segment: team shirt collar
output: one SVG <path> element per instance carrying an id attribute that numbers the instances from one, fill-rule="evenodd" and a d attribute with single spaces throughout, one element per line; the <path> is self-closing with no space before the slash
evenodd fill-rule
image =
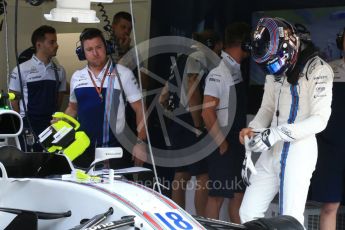
<path id="1" fill-rule="evenodd" d="M 97 75 L 99 76 L 94 76 L 93 72 L 92 72 L 87 64 L 86 69 L 86 70 L 90 72 L 94 77 L 99 78 L 103 78 L 104 74 L 104 73 L 106 70 L 109 63 L 110 62 L 112 61 L 109 59 L 108 60 L 102 69 L 102 71 Z M 110 69 L 112 69 L 111 67 Z"/>
<path id="2" fill-rule="evenodd" d="M 37 66 L 44 66 L 46 68 L 50 67 L 52 65 L 52 61 L 50 59 L 50 62 L 46 65 L 34 54 L 33 55 L 31 59 Z"/>
<path id="3" fill-rule="evenodd" d="M 225 63 L 229 65 L 234 69 L 238 71 L 240 71 L 240 64 L 236 62 L 234 58 L 232 56 L 227 53 L 223 51 L 221 53 L 222 61 L 223 59 Z"/>

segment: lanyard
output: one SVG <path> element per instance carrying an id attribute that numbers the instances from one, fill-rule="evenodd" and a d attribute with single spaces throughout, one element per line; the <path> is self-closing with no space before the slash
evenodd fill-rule
<path id="1" fill-rule="evenodd" d="M 97 93 L 102 103 L 103 99 L 102 92 L 103 85 L 105 80 L 110 66 L 110 62 L 109 62 L 103 76 L 100 87 L 97 86 L 94 80 L 90 71 L 88 69 L 88 73 L 92 82 Z"/>
<path id="2" fill-rule="evenodd" d="M 116 136 L 117 124 L 117 116 L 119 107 L 121 103 L 120 96 L 117 98 L 114 97 L 115 83 L 116 78 L 118 80 L 123 101 L 124 104 L 126 100 L 124 93 L 123 85 L 115 63 L 112 63 L 112 64 L 109 70 L 110 74 L 108 81 L 107 91 L 105 101 L 104 117 L 103 128 L 103 142 L 102 146 L 107 147 L 108 145 L 110 133 L 110 129 L 111 129 L 114 135 L 115 136 Z M 111 118 L 112 116 L 113 114 L 113 118 Z"/>
<path id="3" fill-rule="evenodd" d="M 112 68 L 111 67 L 110 71 L 108 83 L 106 96 L 104 113 L 103 122 L 103 135 L 102 146 L 104 147 L 108 147 L 110 132 L 110 120 L 111 106 L 113 102 L 113 96 L 112 98 L 114 88 L 115 78 L 114 78 L 111 73 L 115 70 Z M 116 132 L 115 130 L 114 133 Z"/>

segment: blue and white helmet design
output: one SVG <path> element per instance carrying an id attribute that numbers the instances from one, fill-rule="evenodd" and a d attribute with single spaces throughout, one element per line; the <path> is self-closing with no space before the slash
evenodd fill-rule
<path id="1" fill-rule="evenodd" d="M 285 72 L 296 63 L 297 58 L 300 45 L 300 40 L 298 35 L 296 34 L 295 29 L 291 24 L 283 19 L 279 18 L 261 18 L 258 23 L 252 35 L 252 56 L 253 60 L 263 68 L 266 73 L 275 75 L 279 75 Z"/>

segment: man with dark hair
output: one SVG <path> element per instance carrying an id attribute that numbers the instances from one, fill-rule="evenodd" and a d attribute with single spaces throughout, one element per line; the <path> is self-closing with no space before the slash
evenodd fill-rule
<path id="1" fill-rule="evenodd" d="M 45 40 L 45 35 L 48 34 L 56 34 L 56 29 L 50 26 L 44 25 L 34 31 L 31 37 L 31 41 L 32 45 L 35 50 L 36 53 L 37 51 L 36 43 L 38 42 L 41 42 Z"/>
<path id="2" fill-rule="evenodd" d="M 128 20 L 126 21 L 132 22 L 132 16 L 127 12 L 121 11 L 117 13 L 116 13 L 113 18 L 113 25 L 116 24 L 117 24 L 123 19 Z"/>
<path id="3" fill-rule="evenodd" d="M 240 223 L 239 210 L 245 188 L 241 180 L 241 167 L 244 156 L 244 150 L 238 141 L 238 134 L 241 128 L 245 127 L 246 119 L 246 114 L 245 109 L 246 105 L 245 94 L 245 86 L 242 77 L 240 66 L 241 62 L 250 55 L 248 51 L 243 49 L 242 45 L 250 35 L 250 26 L 244 23 L 233 23 L 227 27 L 225 32 L 224 49 L 222 52 L 222 60 L 218 66 L 210 72 L 206 79 L 206 84 L 204 94 L 202 116 L 206 127 L 209 133 L 218 147 L 210 156 L 208 160 L 210 184 L 210 189 L 206 209 L 206 216 L 211 218 L 218 219 L 220 211 L 224 198 L 230 198 L 228 209 L 230 220 L 235 223 Z M 235 95 L 237 102 L 236 107 L 233 102 Z M 234 113 L 236 115 L 232 124 L 231 122 Z"/>
<path id="4" fill-rule="evenodd" d="M 35 30 L 32 35 L 31 40 L 34 50 L 34 54 L 31 59 L 19 65 L 21 75 L 21 79 L 19 78 L 18 69 L 16 66 L 10 76 L 10 81 L 9 90 L 22 95 L 20 102 L 17 100 L 11 102 L 12 108 L 26 118 L 24 121 L 27 134 L 24 138 L 29 137 L 32 139 L 32 131 L 37 135 L 50 125 L 51 116 L 54 112 L 58 111 L 61 105 L 63 97 L 63 92 L 66 91 L 66 82 L 65 71 L 63 67 L 53 62 L 52 59 L 56 54 L 58 48 L 56 31 L 52 26 L 43 25 Z M 35 151 L 39 151 L 43 149 L 37 144 L 34 144 L 33 149 Z M 31 124 L 32 130 L 30 130 L 27 121 Z M 27 147 L 23 142 L 22 147 Z M 25 114 L 25 107 L 27 112 Z"/>
<path id="5" fill-rule="evenodd" d="M 142 165 L 146 160 L 146 146 L 144 142 L 146 138 L 145 128 L 143 124 L 143 114 L 141 98 L 142 96 L 135 78 L 132 72 L 127 68 L 119 64 L 113 63 L 107 56 L 105 40 L 101 31 L 95 28 L 88 28 L 83 31 L 80 36 L 81 50 L 87 61 L 87 66 L 81 70 L 77 70 L 73 75 L 71 79 L 70 101 L 65 113 L 74 117 L 78 117 L 81 127 L 89 137 L 91 141 L 89 149 L 82 155 L 78 157 L 74 163 L 82 167 L 88 167 L 94 159 L 94 147 L 107 147 L 111 146 L 115 147 L 120 146 L 118 138 L 124 129 L 125 125 L 125 104 L 127 100 L 135 112 L 137 129 L 137 140 L 133 148 L 132 154 L 135 165 Z M 129 156 L 124 156 L 124 159 L 117 160 L 111 162 L 111 167 L 127 167 L 131 164 Z"/>
<path id="6" fill-rule="evenodd" d="M 131 42 L 131 38 L 130 37 L 132 29 L 132 17 L 129 13 L 122 11 L 114 15 L 112 25 L 113 34 L 114 36 L 117 48 L 118 55 L 119 56 L 115 57 L 115 61 L 118 61 L 123 55 L 129 51 Z"/>

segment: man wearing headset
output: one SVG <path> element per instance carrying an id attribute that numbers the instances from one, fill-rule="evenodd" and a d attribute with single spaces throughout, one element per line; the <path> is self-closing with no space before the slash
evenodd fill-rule
<path id="1" fill-rule="evenodd" d="M 338 131 L 345 129 L 345 124 L 343 120 L 345 116 L 344 104 L 343 100 L 345 96 L 345 80 L 344 31 L 343 31 L 337 35 L 336 42 L 338 49 L 342 51 L 342 58 L 333 61 L 329 63 L 334 72 L 333 96 L 332 105 L 333 110 L 326 129 L 317 136 L 319 153 L 317 164 L 311 183 L 311 199 L 319 202 L 323 202 L 320 217 L 320 230 L 336 230 L 336 222 L 337 212 L 344 195 L 344 176 L 345 171 L 344 156 L 345 158 L 343 135 Z"/>
<path id="2" fill-rule="evenodd" d="M 249 50 L 245 50 L 242 45 L 250 37 L 250 26 L 244 23 L 233 23 L 225 29 L 224 49 L 221 55 L 222 59 L 219 65 L 210 72 L 206 79 L 204 94 L 202 116 L 203 120 L 208 131 L 214 142 L 218 148 L 208 157 L 208 172 L 210 180 L 208 198 L 206 208 L 206 216 L 210 218 L 219 219 L 219 215 L 221 207 L 225 198 L 229 198 L 228 213 L 231 221 L 235 223 L 240 223 L 239 210 L 245 187 L 241 179 L 241 167 L 244 157 L 244 148 L 238 141 L 238 134 L 241 128 L 246 125 L 245 98 L 245 85 L 243 80 L 240 66 L 242 61 L 249 56 Z M 237 105 L 233 103 L 237 98 Z M 234 118 L 234 122 L 230 121 Z"/>
<path id="3" fill-rule="evenodd" d="M 315 48 L 311 42 L 303 42 L 291 24 L 280 18 L 260 18 L 252 37 L 252 56 L 255 62 L 260 65 L 267 74 L 264 93 L 261 106 L 254 119 L 249 123 L 249 127 L 241 130 L 239 138 L 242 144 L 245 136 L 253 137 L 248 144 L 253 152 L 262 152 L 255 166 L 258 174 L 250 176 L 250 185 L 246 190 L 240 210 L 241 221 L 246 222 L 263 216 L 270 203 L 279 191 L 279 214 L 294 216 L 303 226 L 304 220 L 304 212 L 310 180 L 316 164 L 317 156 L 317 145 L 315 134 L 321 132 L 326 126 L 331 113 L 333 71 L 327 63 L 318 56 Z"/>
<path id="4" fill-rule="evenodd" d="M 76 159 L 75 164 L 86 167 L 94 160 L 94 153 L 93 148 L 99 146 L 105 147 L 110 146 L 119 146 L 118 136 L 124 130 L 125 122 L 125 104 L 127 100 L 135 112 L 136 116 L 137 130 L 137 141 L 132 150 L 132 154 L 135 165 L 142 165 L 146 160 L 146 146 L 144 142 L 146 139 L 145 129 L 143 123 L 144 118 L 143 114 L 141 98 L 142 96 L 135 78 L 132 72 L 127 68 L 119 64 L 115 64 L 106 56 L 110 53 L 109 48 L 103 36 L 101 31 L 95 28 L 90 28 L 84 30 L 80 36 L 81 47 L 77 49 L 77 53 L 80 59 L 87 59 L 87 65 L 84 69 L 75 71 L 71 79 L 70 101 L 65 113 L 78 118 L 81 125 L 81 129 L 85 131 L 91 140 L 90 151 L 85 153 Z M 124 167 L 128 166 L 128 162 L 120 162 L 115 163 L 117 167 Z"/>

